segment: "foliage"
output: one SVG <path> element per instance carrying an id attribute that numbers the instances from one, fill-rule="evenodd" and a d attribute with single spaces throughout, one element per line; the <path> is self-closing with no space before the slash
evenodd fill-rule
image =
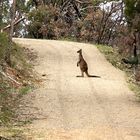
<path id="1" fill-rule="evenodd" d="M 134 0 L 136 1 L 130 0 L 125 0 L 125 13 L 128 24 L 130 34 L 132 32 L 140 32 L 140 25 L 139 27 L 140 23 L 140 0 Z"/>
<path id="2" fill-rule="evenodd" d="M 139 12 L 140 14 L 140 1 L 138 0 L 126 0 L 124 1 L 125 3 L 125 11 L 126 17 L 129 23 L 133 22 L 132 21 Z"/>
<path id="3" fill-rule="evenodd" d="M 106 44 L 113 45 L 118 35 L 121 35 L 121 31 L 116 29 L 123 24 L 125 29 L 124 19 L 126 18 L 128 23 L 133 23 L 133 28 L 137 30 L 139 27 L 139 7 L 140 3 L 139 0 L 134 1 L 132 0 L 124 0 L 125 6 L 125 16 L 124 13 L 123 2 L 117 0 L 113 1 L 109 0 L 106 1 L 102 0 L 83 0 L 75 1 L 77 0 L 72 1 L 66 0 L 67 1 L 59 0 L 51 0 L 47 1 L 37 0 L 30 0 L 27 2 L 24 0 L 18 0 L 16 7 L 16 20 L 24 14 L 28 14 L 28 22 L 22 22 L 16 27 L 15 32 L 15 36 L 24 36 L 34 38 L 58 39 L 66 37 L 67 38 L 72 37 L 79 41 L 82 40 L 95 42 L 99 44 Z M 105 6 L 110 1 L 110 8 Z M 9 5 L 7 0 L 2 0 L 7 2 L 4 6 Z M 9 7 L 7 7 L 5 11 L 8 11 Z M 118 10 L 121 15 L 117 14 Z M 101 9 L 100 5 L 104 5 Z M 5 15 L 4 17 L 6 17 L 6 13 Z M 7 22 L 8 24 L 8 19 Z"/>
<path id="4" fill-rule="evenodd" d="M 0 3 L 0 14 L 1 12 L 0 17 L 0 29 L 5 26 L 5 25 L 9 20 L 9 13 L 8 15 L 9 9 L 9 0 L 1 0 Z"/>
<path id="5" fill-rule="evenodd" d="M 118 5 L 112 6 L 111 12 L 107 13 L 99 8 L 96 8 L 97 2 L 99 5 L 99 1 L 93 1 L 89 4 L 82 4 L 78 6 L 80 13 L 82 17 L 80 20 L 77 15 L 72 11 L 76 10 L 74 9 L 72 4 L 69 5 L 69 8 L 64 10 L 64 12 L 61 11 L 62 7 L 60 6 L 54 6 L 50 4 L 45 5 L 41 5 L 36 8 L 33 9 L 29 14 L 29 18 L 30 24 L 29 22 L 28 30 L 29 34 L 27 35 L 28 37 L 39 38 L 55 39 L 68 38 L 76 38 L 73 40 L 84 41 L 89 41 L 106 44 L 110 43 L 115 32 L 114 33 L 112 28 L 113 28 L 120 22 L 122 22 L 120 20 L 116 19 L 116 21 L 111 20 L 112 15 L 117 11 L 113 10 L 118 6 L 121 6 L 121 3 L 118 3 Z M 87 6 L 91 6 L 90 8 L 86 8 Z M 83 11 L 82 9 L 87 9 Z"/>
<path id="6" fill-rule="evenodd" d="M 43 7 L 38 7 L 37 11 L 36 9 L 35 9 L 30 12 L 29 17 L 30 24 L 28 26 L 29 32 L 29 36 L 36 38 L 47 38 L 52 39 L 56 37 L 55 32 L 56 29 L 57 31 L 57 22 L 55 22 L 59 15 L 58 10 L 58 9 L 51 6 L 47 6 Z"/>

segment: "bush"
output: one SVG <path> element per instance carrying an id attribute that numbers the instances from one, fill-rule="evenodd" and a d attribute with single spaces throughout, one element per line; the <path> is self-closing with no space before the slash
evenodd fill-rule
<path id="1" fill-rule="evenodd" d="M 60 31 L 56 28 L 58 28 L 57 24 L 58 25 L 60 26 L 58 22 L 61 22 L 59 21 L 58 21 L 59 13 L 59 9 L 55 7 L 52 7 L 51 5 L 47 6 L 41 6 L 36 10 L 37 9 L 32 10 L 29 14 L 29 15 L 28 19 L 29 17 L 30 24 L 28 25 L 29 37 L 36 38 L 41 38 L 56 39 L 57 35 L 57 31 Z"/>

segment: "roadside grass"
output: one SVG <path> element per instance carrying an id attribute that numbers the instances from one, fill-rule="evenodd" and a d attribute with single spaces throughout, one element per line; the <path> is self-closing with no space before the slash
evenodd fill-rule
<path id="1" fill-rule="evenodd" d="M 14 127 L 16 128 L 8 127 L 6 128 L 1 128 L 0 131 L 1 136 L 3 140 L 6 140 L 4 139 L 9 140 L 26 140 L 25 135 L 24 137 L 23 130 L 25 128 L 20 128 L 16 127 L 18 128 Z"/>
<path id="2" fill-rule="evenodd" d="M 122 62 L 122 58 L 123 58 L 119 53 L 118 49 L 117 48 L 113 48 L 109 46 L 101 45 L 96 45 L 100 52 L 104 54 L 106 58 L 111 64 L 117 68 L 118 68 L 126 73 L 126 80 L 128 84 L 128 87 L 135 93 L 139 100 L 140 102 L 140 83 L 135 80 L 134 71 L 133 73 L 133 68 L 130 69 L 130 67 L 129 69 L 130 65 L 129 66 L 125 64 L 123 63 Z"/>
<path id="3" fill-rule="evenodd" d="M 25 125 L 31 122 L 28 122 L 28 119 L 24 120 L 19 116 L 20 114 L 20 104 L 24 95 L 28 94 L 31 88 L 32 87 L 24 86 L 18 88 L 18 89 L 15 87 L 10 85 L 9 82 L 2 82 L 4 83 L 0 84 L 0 129 L 2 129 L 2 131 L 0 131 L 0 136 L 4 137 L 5 138 L 9 138 L 11 140 L 23 140 L 24 136 L 22 135 L 22 131 L 23 132 L 21 128 Z M 17 127 L 16 129 L 14 128 Z"/>
<path id="4" fill-rule="evenodd" d="M 36 59 L 37 55 L 30 51 L 14 43 L 13 43 L 12 47 L 11 58 L 12 62 L 12 66 L 10 68 L 4 61 L 4 54 L 5 54 L 8 43 L 7 42 L 6 35 L 1 35 L 0 38 L 1 42 L 0 43 L 0 55 L 1 53 L 0 62 L 0 71 L 4 73 L 9 76 L 6 76 L 5 76 L 0 73 L 0 130 L 2 129 L 4 131 L 0 131 L 0 132 L 0 136 L 9 136 L 6 134 L 10 133 L 11 134 L 11 139 L 15 139 L 12 137 L 20 137 L 21 131 L 20 129 L 15 129 L 15 127 L 19 126 L 19 128 L 30 122 L 27 118 L 27 120 L 22 120 L 19 115 L 20 115 L 20 104 L 24 96 L 30 92 L 36 85 L 36 81 L 38 80 L 38 76 L 36 74 L 33 70 L 33 65 L 32 60 Z M 7 77 L 10 76 L 10 77 L 16 81 L 16 82 L 13 81 L 9 78 Z M 1 39 L 3 39 L 3 43 Z M 19 138 L 14 138 L 17 139 L 18 140 Z"/>

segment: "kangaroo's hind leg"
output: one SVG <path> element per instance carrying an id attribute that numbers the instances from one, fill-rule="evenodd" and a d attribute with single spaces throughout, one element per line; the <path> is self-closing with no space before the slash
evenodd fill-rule
<path id="1" fill-rule="evenodd" d="M 88 74 L 88 71 L 85 71 L 85 72 L 88 78 L 89 77 L 91 76 Z"/>
<path id="2" fill-rule="evenodd" d="M 75 77 L 84 77 L 84 73 L 81 69 L 81 75 Z"/>
<path id="3" fill-rule="evenodd" d="M 81 69 L 81 77 L 84 77 L 84 73 Z"/>

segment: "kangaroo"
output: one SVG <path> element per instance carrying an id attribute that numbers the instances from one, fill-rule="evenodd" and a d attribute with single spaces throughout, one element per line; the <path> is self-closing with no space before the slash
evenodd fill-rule
<path id="1" fill-rule="evenodd" d="M 79 61 L 77 63 L 77 67 L 80 66 L 81 74 L 82 74 L 81 77 L 84 77 L 84 71 L 89 78 L 90 76 L 88 73 L 88 66 L 86 62 L 83 57 L 82 53 L 82 49 L 79 50 L 76 52 L 79 53 Z"/>

